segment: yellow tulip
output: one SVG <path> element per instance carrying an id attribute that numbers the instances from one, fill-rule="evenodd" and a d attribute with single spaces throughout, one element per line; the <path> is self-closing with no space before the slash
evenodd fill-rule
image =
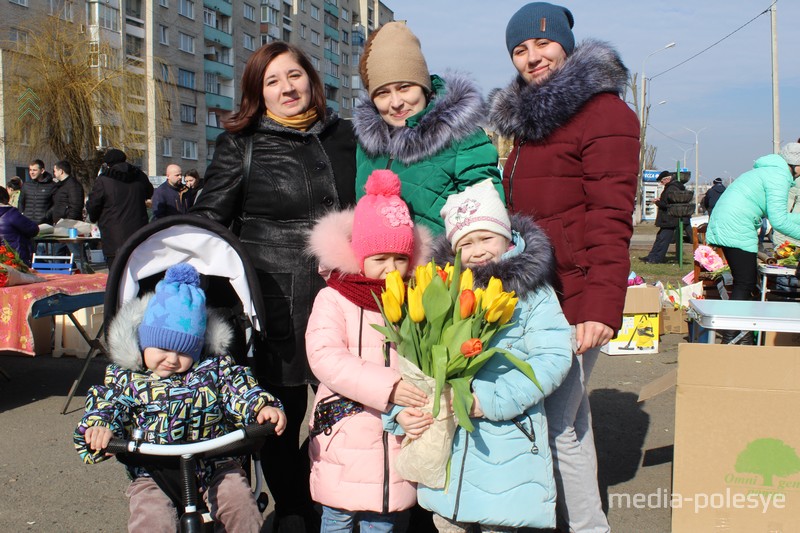
<path id="1" fill-rule="evenodd" d="M 492 277 L 489 282 L 484 292 L 483 299 L 483 309 L 487 309 L 491 306 L 494 301 L 503 291 L 502 281 L 498 278 Z"/>
<path id="2" fill-rule="evenodd" d="M 475 305 L 475 309 L 483 309 L 482 304 L 484 293 L 484 289 L 480 288 L 478 288 L 473 291 L 475 295 L 476 301 Z"/>
<path id="3" fill-rule="evenodd" d="M 511 298 L 511 293 L 501 292 L 491 303 L 487 309 L 485 316 L 486 321 L 490 323 L 497 322 L 501 317 L 506 309 Z"/>
<path id="4" fill-rule="evenodd" d="M 416 267 L 415 272 L 415 277 L 416 287 L 420 292 L 420 294 L 425 291 L 432 279 L 433 274 L 432 265 L 430 262 L 429 264 L 422 266 Z"/>
<path id="5" fill-rule="evenodd" d="M 473 273 L 472 273 L 471 269 L 465 269 L 461 274 L 459 291 L 462 292 L 465 290 L 472 290 L 474 283 Z"/>
<path id="6" fill-rule="evenodd" d="M 498 322 L 502 325 L 505 324 L 510 320 L 513 315 L 518 298 L 512 296 L 509 300 Z M 514 294 L 512 290 L 512 294 Z"/>
<path id="7" fill-rule="evenodd" d="M 445 266 L 443 270 L 447 275 L 447 277 L 445 281 L 446 283 L 452 281 L 454 272 L 454 267 L 448 262 Z"/>
<path id="8" fill-rule="evenodd" d="M 387 320 L 392 323 L 398 323 L 402 316 L 401 306 L 393 294 L 389 290 L 382 292 L 381 297 L 383 307 Z"/>
<path id="9" fill-rule="evenodd" d="M 422 298 L 423 290 L 418 287 L 414 288 L 409 287 L 408 292 L 408 314 L 413 322 L 418 323 L 425 319 L 425 311 L 422 302 Z"/>
<path id="10" fill-rule="evenodd" d="M 396 270 L 389 273 L 386 278 L 386 290 L 392 294 L 401 307 L 405 301 L 405 287 L 403 279 L 398 270 Z"/>

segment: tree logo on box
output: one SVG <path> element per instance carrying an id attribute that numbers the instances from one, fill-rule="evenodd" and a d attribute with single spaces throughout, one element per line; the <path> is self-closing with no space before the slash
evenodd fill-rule
<path id="1" fill-rule="evenodd" d="M 736 472 L 762 475 L 764 486 L 773 486 L 773 476 L 784 477 L 800 472 L 800 458 L 795 449 L 778 439 L 765 438 L 752 441 L 747 446 L 738 456 L 734 467 Z"/>

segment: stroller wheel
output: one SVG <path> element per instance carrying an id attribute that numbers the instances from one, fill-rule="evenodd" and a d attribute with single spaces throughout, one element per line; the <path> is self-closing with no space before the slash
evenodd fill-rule
<path id="1" fill-rule="evenodd" d="M 258 496 L 256 500 L 258 507 L 259 511 L 263 513 L 268 506 L 269 502 L 269 495 L 265 492 L 261 492 Z"/>

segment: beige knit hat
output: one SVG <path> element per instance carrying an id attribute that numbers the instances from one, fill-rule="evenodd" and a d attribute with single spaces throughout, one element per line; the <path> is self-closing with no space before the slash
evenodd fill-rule
<path id="1" fill-rule="evenodd" d="M 416 84 L 431 92 L 430 74 L 418 39 L 408 28 L 404 22 L 395 21 L 387 23 L 371 34 L 366 44 L 365 49 L 359 64 L 359 73 L 371 99 L 380 87 L 390 83 L 408 82 Z"/>

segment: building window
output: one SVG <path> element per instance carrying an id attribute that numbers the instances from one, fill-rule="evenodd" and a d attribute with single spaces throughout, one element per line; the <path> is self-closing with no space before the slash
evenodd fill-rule
<path id="1" fill-rule="evenodd" d="M 169 65 L 165 64 L 166 63 L 161 63 L 161 67 L 162 79 L 165 82 L 169 82 L 170 78 Z"/>
<path id="2" fill-rule="evenodd" d="M 316 20 L 320 21 L 320 11 L 319 7 L 318 7 L 312 3 L 311 6 L 311 17 Z"/>
<path id="3" fill-rule="evenodd" d="M 275 25 L 279 25 L 279 11 L 271 7 L 267 6 L 261 6 L 261 22 L 265 23 L 269 23 Z"/>
<path id="4" fill-rule="evenodd" d="M 125 5 L 125 13 L 127 17 L 131 17 L 137 19 L 142 20 L 142 0 L 126 0 Z M 58 1 L 56 0 L 50 0 L 53 1 Z"/>
<path id="5" fill-rule="evenodd" d="M 97 5 L 97 19 L 96 23 L 101 27 L 115 32 L 119 31 L 119 10 L 101 3 Z M 95 23 L 90 16 L 90 24 Z"/>
<path id="6" fill-rule="evenodd" d="M 196 124 L 196 107 L 191 105 L 181 104 L 180 111 L 180 118 L 181 122 L 187 123 Z"/>
<path id="7" fill-rule="evenodd" d="M 250 51 L 255 50 L 256 46 L 255 45 L 255 37 L 249 34 L 245 33 L 243 33 L 243 45 L 245 49 L 252 50 Z"/>
<path id="8" fill-rule="evenodd" d="M 343 87 L 348 88 L 350 87 L 350 77 L 348 76 L 343 76 L 341 79 Z"/>
<path id="9" fill-rule="evenodd" d="M 344 65 L 348 65 L 350 64 L 349 59 L 350 56 L 347 54 L 342 54 L 341 57 L 343 66 Z"/>
<path id="10" fill-rule="evenodd" d="M 339 66 L 330 61 L 326 59 L 325 66 L 325 73 L 335 78 L 339 78 Z"/>
<path id="11" fill-rule="evenodd" d="M 243 5 L 243 15 L 245 19 L 256 22 L 255 7 L 249 4 L 245 3 Z"/>
<path id="12" fill-rule="evenodd" d="M 321 69 L 321 64 L 320 59 L 312 55 L 310 58 L 312 64 L 315 70 L 319 72 Z"/>
<path id="13" fill-rule="evenodd" d="M 63 20 L 68 21 L 73 21 L 73 2 L 70 0 L 50 0 L 50 15 L 57 16 Z"/>
<path id="14" fill-rule="evenodd" d="M 172 139 L 166 137 L 162 139 L 162 155 L 164 156 L 171 157 L 172 155 Z"/>
<path id="15" fill-rule="evenodd" d="M 195 37 L 179 32 L 179 50 L 193 54 L 194 54 L 195 50 Z"/>
<path id="16" fill-rule="evenodd" d="M 219 117 L 215 111 L 209 111 L 207 115 L 207 120 L 206 125 L 211 127 L 220 128 L 221 126 L 221 121 Z"/>
<path id="17" fill-rule="evenodd" d="M 17 4 L 21 6 L 27 7 L 28 5 L 28 1 L 26 0 L 8 0 L 12 3 Z"/>
<path id="18" fill-rule="evenodd" d="M 29 35 L 27 31 L 22 30 L 15 28 L 11 28 L 9 32 L 9 39 L 11 42 L 16 44 L 16 50 L 23 52 L 28 50 L 28 45 Z"/>
<path id="19" fill-rule="evenodd" d="M 350 14 L 348 10 L 346 9 L 341 9 L 340 14 L 340 18 L 344 21 L 349 21 L 350 19 Z"/>
<path id="20" fill-rule="evenodd" d="M 338 55 L 339 53 L 339 42 L 327 37 L 325 39 L 325 49 L 333 53 Z"/>
<path id="21" fill-rule="evenodd" d="M 302 24 L 300 26 L 300 38 L 302 39 L 306 39 L 306 36 L 307 26 Z"/>
<path id="22" fill-rule="evenodd" d="M 341 39 L 345 44 L 349 44 L 350 38 L 349 32 L 342 30 L 341 33 Z"/>
<path id="23" fill-rule="evenodd" d="M 311 30 L 311 40 L 312 44 L 319 46 L 320 44 L 320 33 L 317 32 L 313 30 Z"/>
<path id="24" fill-rule="evenodd" d="M 197 152 L 198 143 L 195 141 L 187 140 L 183 140 L 183 147 L 182 158 L 184 159 L 197 160 L 198 157 Z"/>
<path id="25" fill-rule="evenodd" d="M 142 59 L 142 55 L 143 39 L 139 37 L 134 36 L 130 34 L 125 34 L 125 50 L 126 56 L 130 58 L 134 58 L 140 60 Z"/>
<path id="26" fill-rule="evenodd" d="M 194 19 L 194 2 L 191 0 L 179 0 L 179 14 L 190 19 Z"/>
<path id="27" fill-rule="evenodd" d="M 288 43 L 289 42 L 291 41 L 291 30 L 287 29 L 288 28 L 283 28 L 282 33 L 282 40 Z"/>
<path id="28" fill-rule="evenodd" d="M 204 24 L 213 28 L 216 28 L 216 18 L 217 12 L 213 10 L 208 8 L 204 8 Z"/>
<path id="29" fill-rule="evenodd" d="M 205 92 L 215 94 L 221 94 L 221 83 L 219 82 L 219 78 L 217 74 L 213 73 L 206 72 L 204 75 L 205 87 Z"/>
<path id="30" fill-rule="evenodd" d="M 178 86 L 190 89 L 195 89 L 195 74 L 194 72 L 178 68 L 178 78 L 177 82 Z"/>
<path id="31" fill-rule="evenodd" d="M 306 4 L 306 0 L 299 0 L 299 7 L 300 11 L 304 13 L 307 11 Z"/>
<path id="32" fill-rule="evenodd" d="M 342 105 L 344 109 L 350 109 L 351 107 L 351 103 L 350 98 L 343 98 Z"/>
<path id="33" fill-rule="evenodd" d="M 207 141 L 207 160 L 212 160 L 214 155 L 215 149 L 215 142 L 211 141 Z"/>
<path id="34" fill-rule="evenodd" d="M 159 0 L 159 5 L 163 7 L 168 8 L 169 6 L 169 0 Z"/>
<path id="35" fill-rule="evenodd" d="M 262 46 L 271 42 L 271 37 L 267 34 L 262 34 L 264 33 L 260 34 L 260 41 Z"/>
<path id="36" fill-rule="evenodd" d="M 169 38 L 168 27 L 163 25 L 159 25 L 159 42 L 164 45 L 169 45 Z"/>

